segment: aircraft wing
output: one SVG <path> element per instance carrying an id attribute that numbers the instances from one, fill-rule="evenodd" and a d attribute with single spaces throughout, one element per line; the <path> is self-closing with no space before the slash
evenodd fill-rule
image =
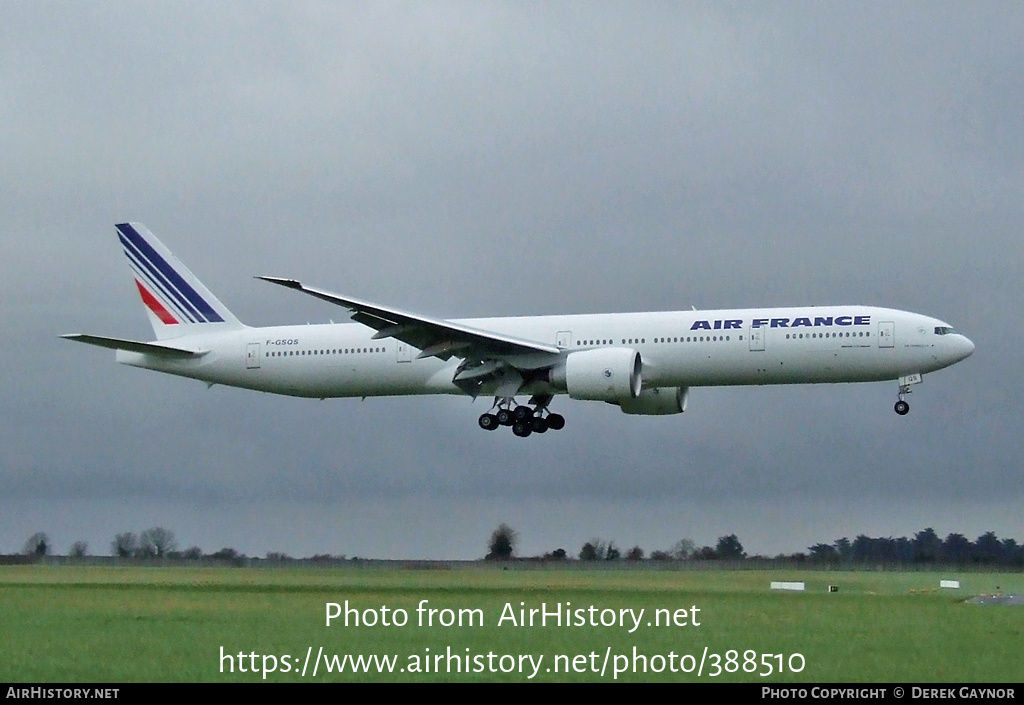
<path id="1" fill-rule="evenodd" d="M 257 278 L 305 293 L 348 309 L 352 312 L 352 319 L 378 331 L 373 337 L 379 339 L 391 337 L 409 344 L 421 350 L 417 358 L 436 357 L 445 360 L 455 357 L 479 360 L 507 360 L 514 366 L 534 369 L 554 364 L 560 349 L 555 346 L 464 325 L 454 322 L 399 310 L 309 287 L 296 280 L 276 277 L 262 276 Z M 510 358 L 521 358 L 518 365 Z"/>

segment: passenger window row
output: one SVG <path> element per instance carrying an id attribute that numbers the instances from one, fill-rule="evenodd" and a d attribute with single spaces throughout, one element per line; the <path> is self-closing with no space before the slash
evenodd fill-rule
<path id="1" fill-rule="evenodd" d="M 731 341 L 731 336 L 727 335 L 718 335 L 714 336 L 693 336 L 659 337 L 653 338 L 652 342 L 656 344 L 673 343 L 698 342 L 726 342 Z M 614 341 L 610 339 L 592 339 L 590 340 L 577 340 L 576 345 L 581 346 L 612 345 Z M 621 339 L 621 344 L 646 344 L 646 338 L 629 338 L 627 339 Z M 739 335 L 738 340 L 743 340 L 743 336 Z"/>
<path id="2" fill-rule="evenodd" d="M 386 352 L 386 347 L 375 347 L 373 348 L 354 348 L 332 349 L 299 350 L 279 351 L 269 351 L 265 353 L 265 357 L 272 357 L 318 355 L 342 355 L 370 353 L 370 354 Z"/>
<path id="3" fill-rule="evenodd" d="M 786 339 L 838 338 L 865 337 L 870 337 L 870 332 L 862 331 L 855 331 L 853 332 L 848 331 L 844 332 L 806 333 L 795 334 L 786 334 Z"/>
<path id="4" fill-rule="evenodd" d="M 871 337 L 871 333 L 867 331 L 844 331 L 842 332 L 801 333 L 786 333 L 786 339 L 819 339 L 832 338 Z M 732 340 L 730 335 L 704 336 L 655 337 L 651 341 L 656 344 L 671 343 L 706 342 L 727 342 Z M 608 339 L 576 340 L 576 346 L 612 345 L 615 341 Z M 630 338 L 621 340 L 621 344 L 646 344 L 646 338 Z M 744 339 L 743 335 L 739 335 L 737 340 L 741 341 Z"/>

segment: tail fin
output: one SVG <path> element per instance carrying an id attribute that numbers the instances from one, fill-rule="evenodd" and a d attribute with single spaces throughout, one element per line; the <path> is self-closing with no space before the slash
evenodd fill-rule
<path id="1" fill-rule="evenodd" d="M 241 323 L 156 236 L 143 225 L 136 223 L 116 224 L 117 232 L 133 273 L 137 287 L 158 341 L 218 329 L 233 329 L 245 327 Z"/>

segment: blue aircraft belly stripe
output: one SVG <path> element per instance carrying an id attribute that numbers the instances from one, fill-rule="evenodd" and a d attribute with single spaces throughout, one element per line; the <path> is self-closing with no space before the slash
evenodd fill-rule
<path id="1" fill-rule="evenodd" d="M 174 296 L 167 291 L 161 282 L 153 278 L 143 265 L 138 262 L 135 255 L 126 245 L 124 251 L 129 261 L 130 267 L 139 278 L 148 285 L 152 293 L 159 296 L 164 306 L 170 309 L 182 319 L 188 322 L 198 322 L 193 313 L 181 306 Z"/>
<path id="2" fill-rule="evenodd" d="M 185 313 L 192 322 L 205 322 L 204 318 L 187 300 L 181 293 L 177 291 L 161 272 L 145 259 L 129 240 L 119 235 L 126 254 L 135 265 L 147 278 L 150 283 L 155 285 L 168 301 Z"/>
<path id="3" fill-rule="evenodd" d="M 164 260 L 148 242 L 143 238 L 128 224 L 122 224 L 117 227 L 136 247 L 173 285 L 201 314 L 208 322 L 220 322 L 224 320 L 202 296 L 197 292 L 179 275 L 177 271 Z"/>

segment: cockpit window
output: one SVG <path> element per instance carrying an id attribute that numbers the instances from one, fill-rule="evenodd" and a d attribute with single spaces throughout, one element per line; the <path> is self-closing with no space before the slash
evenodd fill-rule
<path id="1" fill-rule="evenodd" d="M 941 335 L 956 334 L 957 332 L 954 328 L 946 326 L 939 326 L 935 327 L 934 331 L 936 335 Z"/>

